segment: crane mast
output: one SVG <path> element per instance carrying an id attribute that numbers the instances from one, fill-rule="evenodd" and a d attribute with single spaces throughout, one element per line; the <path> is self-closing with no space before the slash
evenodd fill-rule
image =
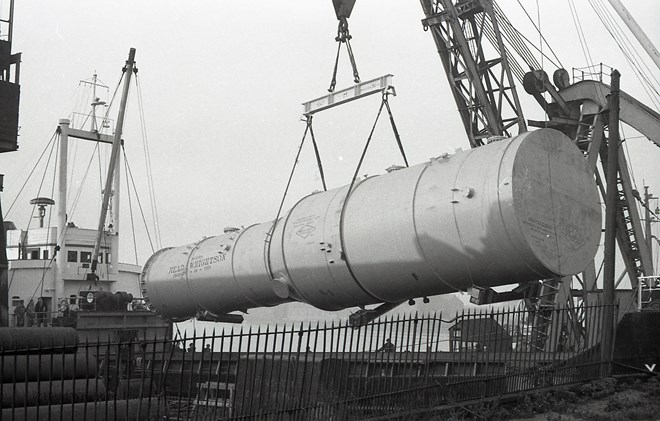
<path id="1" fill-rule="evenodd" d="M 506 50 L 498 26 L 498 20 L 493 8 L 492 0 L 460 0 L 455 3 L 451 0 L 420 0 L 426 17 L 423 21 L 424 29 L 430 30 L 436 45 L 466 132 L 468 136 L 471 147 L 482 146 L 490 136 L 511 136 L 525 132 L 527 128 L 517 93 Z M 485 50 L 482 41 L 485 36 L 492 41 L 498 54 L 494 56 Z"/>
<path id="2" fill-rule="evenodd" d="M 609 136 L 608 117 L 610 111 L 604 99 L 610 94 L 610 87 L 598 81 L 569 81 L 568 71 L 557 69 L 551 79 L 537 63 L 529 61 L 530 54 L 521 54 L 528 68 L 526 72 L 508 52 L 502 38 L 502 30 L 511 37 L 511 26 L 494 0 L 420 0 L 426 18 L 422 22 L 426 30 L 430 30 L 436 45 L 465 129 L 472 147 L 479 146 L 490 136 L 511 136 L 516 125 L 520 133 L 527 129 L 512 75 L 523 82 L 524 90 L 534 97 L 547 114 L 547 121 L 528 121 L 530 126 L 555 128 L 574 140 L 583 151 L 600 187 L 604 202 L 608 202 L 605 193 L 605 186 L 596 169 L 600 157 L 603 170 L 606 174 L 606 154 L 603 150 Z M 625 156 L 620 155 L 617 167 L 617 197 L 608 201 L 617 208 L 617 240 L 632 288 L 636 288 L 638 277 L 653 275 L 651 251 L 643 237 L 652 235 L 643 231 L 636 203 L 636 193 Z M 660 146 L 660 114 L 624 93 L 621 120 L 631 125 L 655 144 Z M 485 37 L 494 48 L 495 57 L 490 59 L 483 43 Z M 593 279 L 588 284 L 595 284 L 594 274 L 585 274 L 584 279 Z M 544 93 L 548 93 L 553 102 L 545 100 Z M 513 49 L 520 55 L 519 47 Z"/>

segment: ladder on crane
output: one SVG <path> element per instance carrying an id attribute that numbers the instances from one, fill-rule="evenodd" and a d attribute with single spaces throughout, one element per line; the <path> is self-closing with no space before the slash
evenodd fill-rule
<path id="1" fill-rule="evenodd" d="M 641 199 L 638 192 L 634 189 L 627 161 L 624 155 L 620 153 L 618 162 L 617 195 L 615 203 L 617 210 L 617 242 L 622 253 L 632 288 L 636 288 L 640 276 L 651 276 L 651 255 L 644 239 L 642 225 L 639 215 L 636 201 Z M 607 110 L 600 107 L 597 113 L 581 115 L 575 139 L 576 143 L 586 154 L 589 166 L 596 176 L 596 181 L 603 197 L 605 197 L 605 186 L 602 179 L 596 169 L 597 159 L 600 155 L 603 171 L 607 171 L 607 153 L 604 142 L 608 128 L 605 122 Z"/>
<path id="2" fill-rule="evenodd" d="M 546 349 L 546 343 L 550 335 L 549 331 L 552 324 L 553 316 L 557 301 L 561 291 L 562 281 L 561 277 L 556 277 L 540 281 L 540 289 L 537 298 L 531 302 L 527 303 L 527 308 L 530 315 L 530 331 L 526 341 L 527 349 L 541 351 Z"/>

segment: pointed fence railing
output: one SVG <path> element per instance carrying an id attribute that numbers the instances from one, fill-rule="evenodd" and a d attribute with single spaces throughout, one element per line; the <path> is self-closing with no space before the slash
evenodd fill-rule
<path id="1" fill-rule="evenodd" d="M 360 328 L 354 328 L 343 322 L 308 322 L 300 324 L 230 328 L 172 339 L 138 338 L 120 334 L 114 343 L 41 344 L 24 346 L 4 344 L 0 350 L 0 393 L 1 419 L 128 419 L 211 420 L 234 419 L 358 419 L 428 411 L 469 400 L 511 394 L 544 387 L 573 383 L 607 376 L 611 360 L 599 348 L 604 311 L 616 311 L 616 306 L 597 306 L 555 309 L 542 350 L 529 323 L 530 313 L 523 309 L 480 311 L 467 310 L 450 319 L 439 314 L 384 317 Z"/>

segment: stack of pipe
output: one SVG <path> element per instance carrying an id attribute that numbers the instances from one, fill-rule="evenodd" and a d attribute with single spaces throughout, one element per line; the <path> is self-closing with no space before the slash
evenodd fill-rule
<path id="1" fill-rule="evenodd" d="M 98 376 L 99 371 L 95 350 L 99 347 L 80 346 L 76 330 L 69 328 L 43 327 L 45 328 L 0 328 L 0 419 L 46 419 L 50 420 L 69 419 L 115 419 L 115 417 L 138 420 L 148 413 L 148 405 L 142 404 L 139 399 L 117 399 L 116 395 L 108 392 L 105 381 Z"/>

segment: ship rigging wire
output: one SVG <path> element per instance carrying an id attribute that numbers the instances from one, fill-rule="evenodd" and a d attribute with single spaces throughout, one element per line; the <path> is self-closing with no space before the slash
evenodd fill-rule
<path id="1" fill-rule="evenodd" d="M 129 208 L 129 212 L 131 227 L 132 236 L 134 247 L 134 256 L 136 264 L 138 263 L 138 259 L 137 248 L 135 233 L 135 227 L 133 213 L 132 201 L 130 192 L 130 188 L 129 177 L 126 177 L 126 186 L 128 194 L 127 195 Z M 122 152 L 124 156 L 124 165 L 125 171 L 128 175 L 129 170 L 125 150 L 122 146 Z M 153 245 L 152 247 L 152 254 L 153 252 Z"/>
<path id="2" fill-rule="evenodd" d="M 41 191 L 43 187 L 53 154 L 53 151 L 58 149 L 59 145 L 59 135 L 56 142 L 52 142 L 53 137 L 49 143 L 50 150 L 46 164 L 42 175 L 37 193 L 37 197 L 41 197 Z M 44 259 L 40 282 L 36 286 L 31 298 L 35 298 L 37 291 L 40 290 L 40 296 L 43 296 L 43 292 L 45 276 L 49 267 L 51 266 L 54 259 L 54 253 L 48 261 Z M 34 218 L 34 214 L 38 204 L 34 204 L 26 230 L 28 230 Z M 47 238 L 46 242 L 48 243 L 48 237 L 50 234 L 50 230 L 52 213 L 49 214 L 47 229 Z M 53 164 L 53 177 L 54 179 L 57 167 Z M 54 183 L 51 187 L 51 198 L 54 193 Z M 7 287 L 11 288 L 11 281 Z M 19 257 L 22 252 L 19 248 Z M 13 275 L 12 280 L 13 282 Z"/>
<path id="3" fill-rule="evenodd" d="M 83 187 L 88 176 L 91 166 L 94 161 L 95 154 L 98 147 L 98 143 L 93 150 L 82 178 L 70 207 L 67 211 L 67 222 L 72 220 L 74 216 L 82 193 Z"/>
<path id="4" fill-rule="evenodd" d="M 127 183 L 130 177 L 131 184 L 133 188 L 133 191 L 136 197 L 137 202 L 144 225 L 151 249 L 152 253 L 156 251 L 150 234 L 149 233 L 149 228 L 147 222 L 142 204 L 139 198 L 138 192 L 133 175 L 124 147 L 122 145 L 122 150 L 124 157 L 125 164 L 127 171 Z M 130 204 L 130 189 L 128 192 L 129 202 Z M 131 213 L 131 221 L 133 218 L 132 211 Z M 135 234 L 135 232 L 132 233 Z"/>
<path id="5" fill-rule="evenodd" d="M 51 143 L 54 142 L 58 135 L 58 131 L 56 130 L 51 137 L 47 144 L 42 151 L 39 157 L 28 175 L 25 180 L 5 214 L 4 217 L 9 217 L 10 214 L 14 206 L 20 197 L 27 184 L 36 170 L 39 164 L 50 146 L 52 151 Z"/>
<path id="6" fill-rule="evenodd" d="M 133 243 L 133 247 L 135 260 L 135 264 L 138 265 L 138 257 L 135 226 L 133 213 L 132 198 L 131 200 L 129 177 L 127 176 L 126 178 L 127 194 L 129 206 L 129 211 Z M 124 156 L 124 162 L 125 170 L 126 174 L 130 174 L 130 169 L 124 147 L 122 146 L 122 152 Z M 137 287 L 136 291 L 142 296 L 139 276 L 137 276 Z M 152 253 L 154 252 L 153 248 L 153 244 L 151 244 L 151 237 L 149 240 L 151 245 Z M 133 181 L 131 173 L 130 181 Z M 147 230 L 147 236 L 148 234 L 148 228 Z M 138 202 L 139 204 L 139 197 Z M 137 191 L 136 194 L 137 197 Z M 144 220 L 144 214 L 143 217 Z M 146 226 L 146 220 L 145 223 Z"/>
<path id="7" fill-rule="evenodd" d="M 160 230 L 160 224 L 157 209 L 155 192 L 151 162 L 146 125 L 140 78 L 136 72 L 135 77 L 137 91 L 140 126 L 144 153 L 150 203 L 154 227 L 154 234 L 156 245 L 158 249 L 162 248 L 162 240 Z"/>

